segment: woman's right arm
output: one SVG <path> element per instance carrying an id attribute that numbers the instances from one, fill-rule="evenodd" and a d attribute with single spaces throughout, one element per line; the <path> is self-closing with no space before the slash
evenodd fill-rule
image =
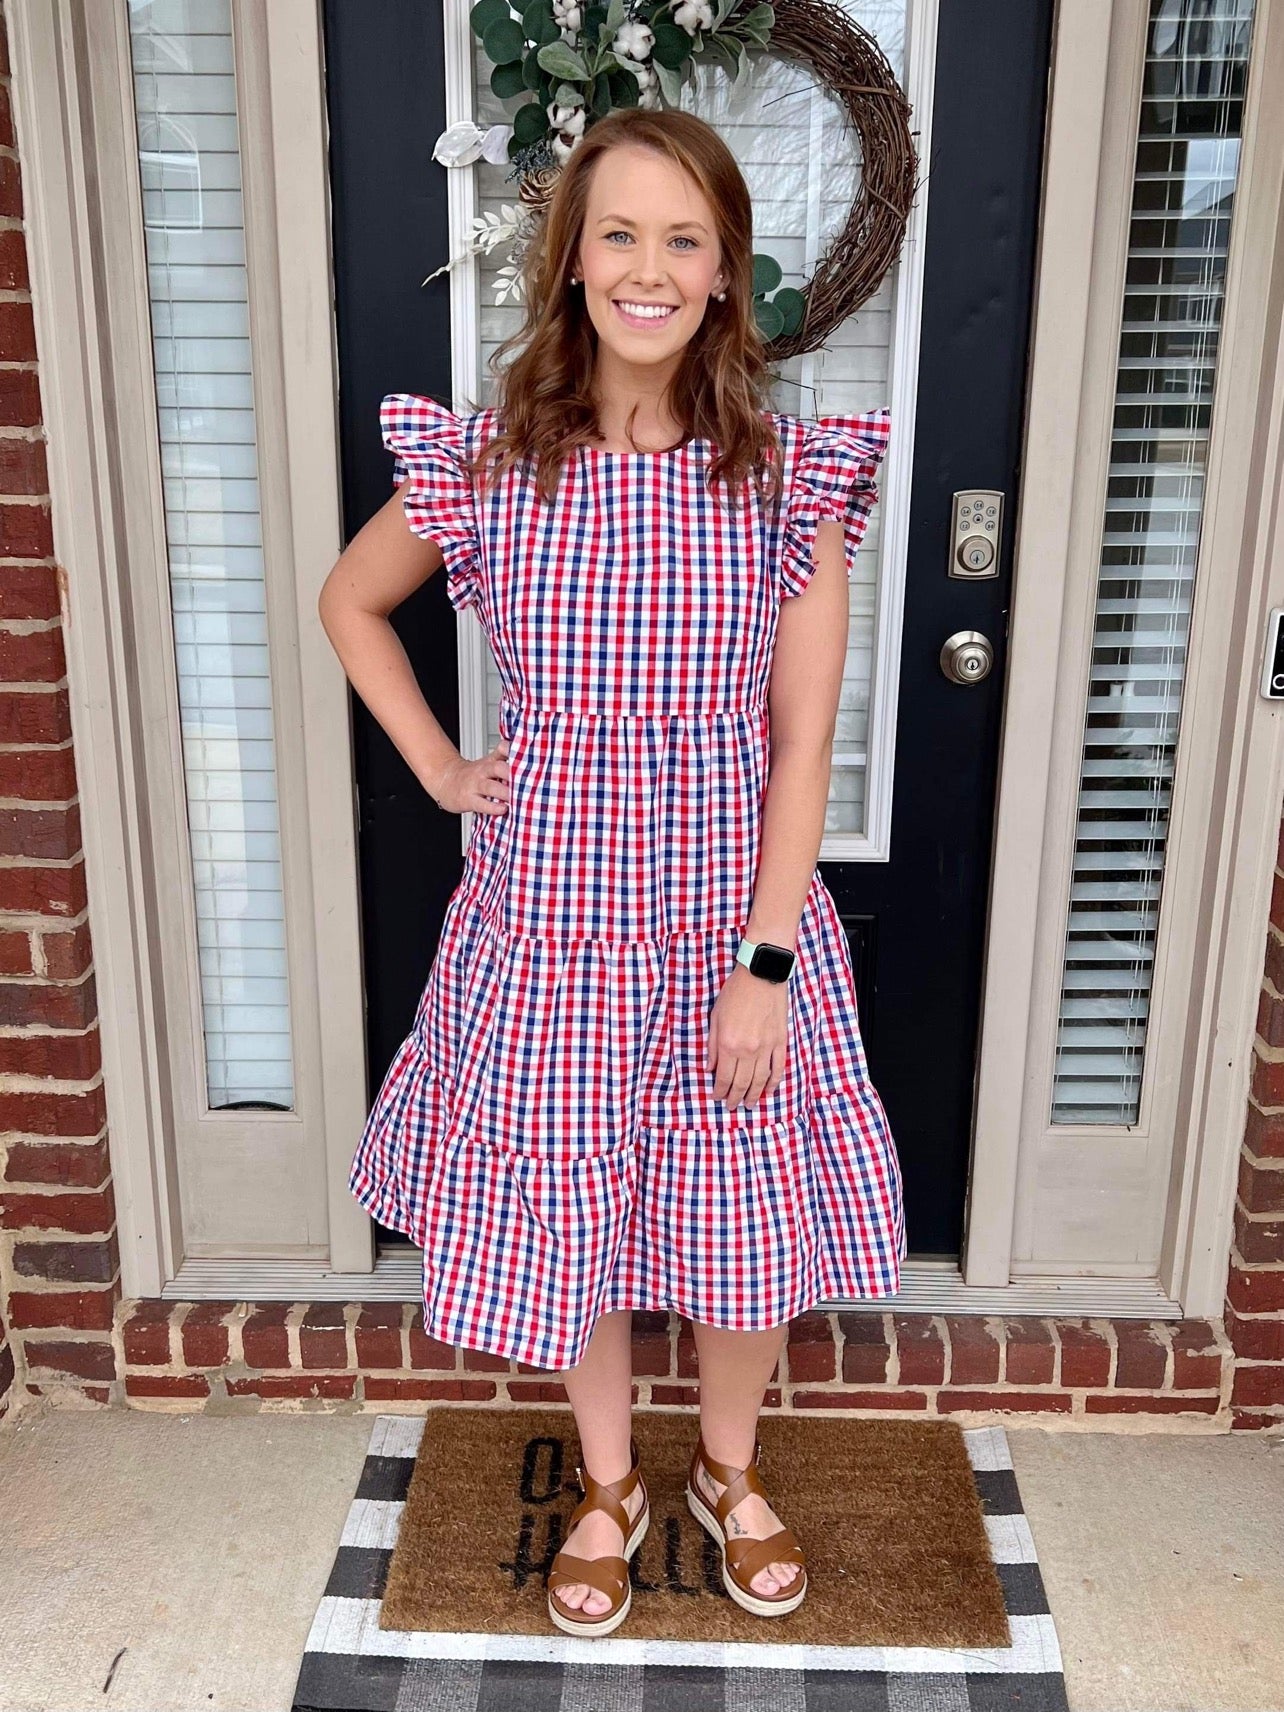
<path id="1" fill-rule="evenodd" d="M 442 808 L 455 812 L 503 813 L 508 803 L 508 765 L 504 738 L 485 756 L 472 762 L 463 758 L 430 709 L 388 615 L 443 565 L 442 553 L 436 542 L 413 533 L 408 527 L 400 487 L 356 535 L 329 572 L 317 602 L 321 623 L 355 690 L 426 790 Z"/>

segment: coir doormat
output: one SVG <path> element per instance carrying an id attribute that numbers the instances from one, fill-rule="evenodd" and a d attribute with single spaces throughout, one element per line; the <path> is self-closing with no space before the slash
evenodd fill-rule
<path id="1" fill-rule="evenodd" d="M 775 1512 L 795 1531 L 808 1557 L 809 1592 L 796 1611 L 766 1620 L 744 1610 L 725 1592 L 717 1545 L 691 1515 L 684 1496 L 686 1470 L 699 1423 L 689 1414 L 642 1411 L 632 1424 L 651 1499 L 651 1525 L 632 1563 L 633 1606 L 619 1633 L 651 1638 L 843 1645 L 1001 1646 L 1011 1644 L 1006 1614 L 960 1427 L 953 1421 L 782 1416 L 760 1418 L 761 1475 Z M 385 1590 L 380 1624 L 389 1628 L 543 1634 L 549 1631 L 546 1576 L 581 1495 L 574 1474 L 582 1449 L 569 1408 L 439 1410 L 427 1417 Z"/>
<path id="2" fill-rule="evenodd" d="M 765 1670 L 773 1697 L 872 1712 L 913 1704 L 977 1710 L 1019 1704 L 1025 1712 L 1066 1712 L 1059 1648 L 1002 1428 L 959 1429 L 951 1422 L 762 1416 L 762 1476 L 779 1514 L 797 1532 L 808 1554 L 811 1588 L 803 1606 L 781 1618 L 756 1619 L 733 1604 L 721 1586 L 718 1554 L 685 1507 L 682 1492 L 695 1415 L 636 1412 L 633 1425 L 652 1500 L 652 1527 L 631 1564 L 634 1606 L 622 1629 L 600 1639 L 563 1635 L 547 1618 L 545 1577 L 579 1493 L 573 1478 L 580 1445 L 570 1410 L 464 1410 L 450 1406 L 423 1418 L 377 1416 L 363 1473 L 308 1640 L 296 1688 L 294 1712 L 405 1712 L 448 1704 L 454 1712 L 596 1704 L 601 1691 L 659 1708 L 760 1706 Z M 495 1541 L 490 1513 L 508 1514 L 508 1537 Z M 985 1640 L 977 1631 L 998 1617 L 1001 1640 Z M 393 1565 L 403 1527 L 411 1550 Z"/>

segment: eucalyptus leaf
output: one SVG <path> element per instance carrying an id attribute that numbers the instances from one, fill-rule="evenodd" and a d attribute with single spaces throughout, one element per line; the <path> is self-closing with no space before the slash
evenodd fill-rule
<path id="1" fill-rule="evenodd" d="M 555 20 L 550 0 L 530 0 L 522 12 L 522 28 L 528 40 L 538 46 L 553 40 L 561 39 L 560 29 Z"/>
<path id="2" fill-rule="evenodd" d="M 524 33 L 520 25 L 509 17 L 496 21 L 488 26 L 482 38 L 483 51 L 494 65 L 503 65 L 519 61 L 524 57 L 527 45 Z"/>
<path id="3" fill-rule="evenodd" d="M 801 325 L 805 309 L 806 300 L 802 292 L 795 287 L 784 287 L 775 294 L 771 301 L 780 312 L 783 320 L 782 331 L 789 336 L 795 333 Z"/>
<path id="4" fill-rule="evenodd" d="M 538 92 L 547 81 L 547 76 L 539 66 L 535 51 L 527 55 L 522 67 L 523 83 L 525 90 Z"/>
<path id="5" fill-rule="evenodd" d="M 639 105 L 640 91 L 636 78 L 627 71 L 620 69 L 613 69 L 607 72 L 607 79 L 614 107 L 635 107 Z"/>
<path id="6" fill-rule="evenodd" d="M 470 27 L 478 37 L 483 37 L 486 29 L 496 22 L 510 19 L 511 13 L 507 0 L 478 0 L 469 13 Z"/>
<path id="7" fill-rule="evenodd" d="M 755 299 L 754 306 L 755 321 L 759 330 L 766 339 L 776 338 L 783 330 L 784 318 L 774 303 Z"/>
<path id="8" fill-rule="evenodd" d="M 689 58 L 692 50 L 692 39 L 680 26 L 658 21 L 652 25 L 655 38 L 651 59 L 655 65 L 676 69 Z"/>
<path id="9" fill-rule="evenodd" d="M 613 37 L 626 19 L 627 15 L 627 0 L 611 0 L 607 11 L 605 29 L 609 36 Z"/>
<path id="10" fill-rule="evenodd" d="M 726 19 L 728 15 L 740 1 L 738 0 L 718 0 L 714 11 L 713 28 L 716 31 Z"/>
<path id="11" fill-rule="evenodd" d="M 772 291 L 780 284 L 783 276 L 779 263 L 770 255 L 754 253 L 753 262 L 752 290 L 755 296 Z"/>
<path id="12" fill-rule="evenodd" d="M 490 85 L 492 91 L 500 100 L 526 93 L 525 67 L 522 62 L 496 65 L 491 72 Z"/>
<path id="13" fill-rule="evenodd" d="M 525 147 L 537 141 L 548 132 L 548 117 L 543 105 L 531 102 L 518 109 L 513 118 L 514 132 L 514 139 L 520 147 Z"/>
<path id="14" fill-rule="evenodd" d="M 589 72 L 582 58 L 572 50 L 563 39 L 543 45 L 538 49 L 537 58 L 541 67 L 552 74 L 564 78 L 572 78 L 582 82 L 588 81 Z"/>

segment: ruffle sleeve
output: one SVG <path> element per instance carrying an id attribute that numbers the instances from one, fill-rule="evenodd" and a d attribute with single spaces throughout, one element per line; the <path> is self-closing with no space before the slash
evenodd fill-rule
<path id="1" fill-rule="evenodd" d="M 890 434 L 890 412 L 885 408 L 863 414 L 834 414 L 804 422 L 803 444 L 797 455 L 785 511 L 781 556 L 781 595 L 785 598 L 803 593 L 815 569 L 814 548 L 817 523 L 823 519 L 840 520 L 844 525 L 846 567 L 849 581 L 853 578 L 856 551 L 862 540 L 879 493 L 874 478 L 886 452 Z"/>
<path id="2" fill-rule="evenodd" d="M 482 565 L 473 483 L 463 463 L 468 453 L 465 419 L 427 396 L 397 393 L 384 396 L 379 410 L 383 445 L 395 454 L 393 484 L 403 485 L 403 505 L 408 524 L 415 534 L 436 541 L 442 553 L 448 597 L 458 611 L 481 603 Z"/>

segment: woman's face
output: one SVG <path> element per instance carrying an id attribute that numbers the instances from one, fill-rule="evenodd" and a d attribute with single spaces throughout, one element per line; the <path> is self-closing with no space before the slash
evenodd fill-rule
<path id="1" fill-rule="evenodd" d="M 701 324 L 711 294 L 726 288 L 715 214 L 699 188 L 676 163 L 650 149 L 622 144 L 604 153 L 593 170 L 575 272 L 582 279 L 587 308 L 602 345 L 625 364 L 643 366 L 662 364 L 678 355 Z M 631 316 L 628 306 L 653 306 L 659 313 Z"/>

